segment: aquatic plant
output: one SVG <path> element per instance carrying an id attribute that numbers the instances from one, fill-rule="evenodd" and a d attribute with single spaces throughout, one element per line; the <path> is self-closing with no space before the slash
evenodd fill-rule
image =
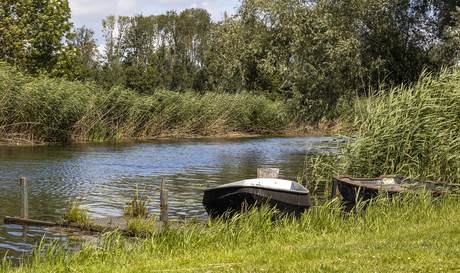
<path id="1" fill-rule="evenodd" d="M 136 190 L 134 194 L 133 199 L 129 202 L 124 204 L 124 215 L 129 217 L 132 218 L 146 218 L 149 216 L 150 210 L 150 205 L 153 201 L 147 196 L 144 196 L 145 188 L 145 186 L 141 193 L 139 196 L 139 191 L 137 183 L 136 185 Z"/>
<path id="2" fill-rule="evenodd" d="M 76 201 L 72 202 L 68 201 L 67 203 L 66 201 L 66 207 L 64 217 L 65 220 L 72 223 L 77 223 L 86 228 L 90 226 L 92 222 L 92 219 L 88 210 L 87 207 L 82 207 L 80 201 Z"/>

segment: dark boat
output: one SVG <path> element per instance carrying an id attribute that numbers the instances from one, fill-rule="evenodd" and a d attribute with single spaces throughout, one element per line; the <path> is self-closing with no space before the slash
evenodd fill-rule
<path id="1" fill-rule="evenodd" d="M 338 176 L 334 176 L 333 181 L 332 198 L 334 198 L 336 193 L 336 187 L 337 187 L 344 201 L 348 202 L 350 204 L 355 204 L 357 200 L 367 200 L 376 197 L 381 190 L 387 191 L 389 195 L 406 191 L 416 191 L 422 189 L 436 195 L 439 195 L 445 193 L 450 190 L 459 190 L 459 186 L 447 184 L 445 183 L 419 179 L 413 179 L 397 175 L 383 175 L 377 178 L 354 178 L 349 175 L 342 175 Z"/>
<path id="2" fill-rule="evenodd" d="M 204 195 L 202 203 L 207 212 L 210 216 L 218 216 L 228 212 L 238 212 L 248 208 L 255 204 L 262 204 L 266 203 L 284 213 L 293 213 L 298 214 L 308 209 L 311 205 L 310 195 L 308 189 L 296 182 L 287 180 L 271 178 L 257 178 L 239 181 L 204 190 Z"/>

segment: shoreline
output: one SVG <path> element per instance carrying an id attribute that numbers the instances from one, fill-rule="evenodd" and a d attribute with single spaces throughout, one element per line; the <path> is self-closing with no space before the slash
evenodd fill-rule
<path id="1" fill-rule="evenodd" d="M 322 122 L 316 126 L 303 126 L 299 128 L 285 130 L 280 133 L 270 133 L 266 134 L 237 131 L 228 131 L 228 132 L 205 135 L 186 133 L 176 133 L 173 131 L 167 131 L 156 136 L 144 137 L 122 137 L 119 139 L 89 140 L 80 140 L 57 142 L 46 142 L 44 141 L 14 138 L 10 139 L 0 139 L 0 146 L 7 145 L 5 146 L 26 145 L 48 145 L 52 144 L 75 143 L 103 142 L 112 141 L 146 140 L 157 140 L 190 139 L 230 138 L 244 138 L 267 137 L 277 137 L 275 136 L 283 137 L 306 136 L 327 136 L 339 134 L 342 132 L 347 131 L 345 124 L 338 120 L 327 122 Z"/>

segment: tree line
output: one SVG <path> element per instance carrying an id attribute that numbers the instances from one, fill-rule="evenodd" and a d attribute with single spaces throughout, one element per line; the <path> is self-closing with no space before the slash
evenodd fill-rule
<path id="1" fill-rule="evenodd" d="M 458 50 L 460 45 L 458 0 L 359 0 L 349 1 L 313 0 L 241 0 L 233 15 L 225 15 L 220 22 L 213 22 L 209 13 L 203 9 L 187 9 L 181 12 L 171 11 L 159 15 L 108 16 L 101 21 L 105 44 L 103 52 L 98 52 L 93 30 L 83 26 L 75 29 L 69 21 L 71 14 L 67 1 L 23 1 L 2 0 L 0 7 L 0 57 L 5 61 L 34 75 L 46 74 L 52 77 L 66 77 L 71 80 L 93 81 L 108 89 L 114 86 L 124 86 L 145 95 L 153 94 L 160 89 L 182 92 L 194 91 L 202 94 L 207 92 L 234 93 L 245 91 L 261 94 L 273 100 L 285 100 L 294 112 L 313 122 L 334 115 L 334 107 L 339 101 L 366 95 L 377 89 L 415 82 L 423 71 L 435 72 L 458 63 Z"/>

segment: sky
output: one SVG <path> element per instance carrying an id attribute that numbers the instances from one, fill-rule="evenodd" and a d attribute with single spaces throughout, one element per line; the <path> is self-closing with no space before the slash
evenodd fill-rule
<path id="1" fill-rule="evenodd" d="M 98 44 L 101 45 L 105 42 L 101 31 L 102 25 L 101 21 L 110 15 L 115 15 L 132 16 L 136 14 L 149 15 L 157 15 L 166 13 L 166 11 L 174 10 L 179 13 L 184 10 L 190 8 L 202 8 L 207 10 L 211 15 L 211 19 L 215 22 L 222 20 L 225 11 L 229 14 L 233 14 L 237 5 L 239 5 L 239 0 L 68 0 L 71 10 L 71 20 L 74 24 L 75 29 L 84 26 L 94 30 Z"/>

